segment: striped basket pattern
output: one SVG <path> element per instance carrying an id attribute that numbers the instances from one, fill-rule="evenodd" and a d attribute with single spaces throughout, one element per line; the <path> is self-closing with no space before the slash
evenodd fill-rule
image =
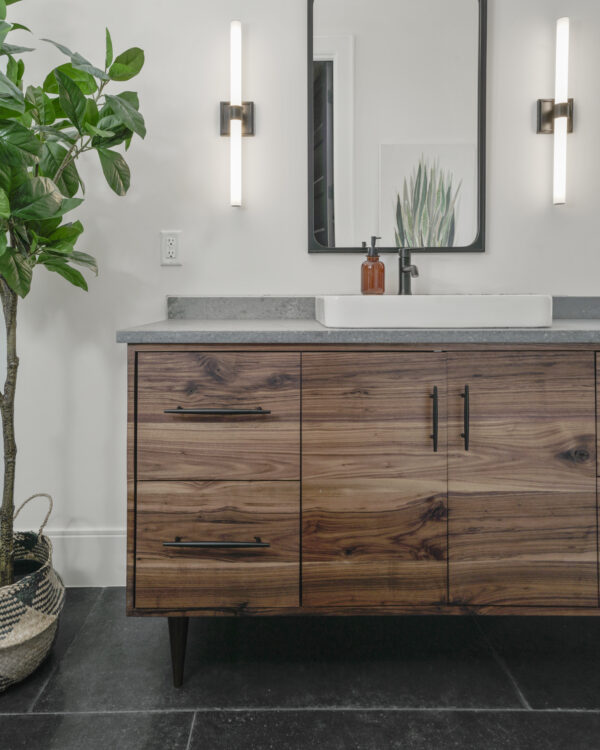
<path id="1" fill-rule="evenodd" d="M 60 614 L 64 605 L 65 591 L 63 582 L 52 566 L 52 548 L 50 540 L 39 532 L 14 532 L 14 561 L 30 561 L 40 564 L 37 569 L 11 585 L 0 587 L 0 692 L 31 674 L 48 655 L 56 635 Z"/>

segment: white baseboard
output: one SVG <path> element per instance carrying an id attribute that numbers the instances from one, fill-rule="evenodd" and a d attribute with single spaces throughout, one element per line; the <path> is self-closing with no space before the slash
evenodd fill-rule
<path id="1" fill-rule="evenodd" d="M 67 587 L 91 587 L 124 586 L 126 579 L 126 535 L 124 529 L 49 529 L 46 533 L 50 537 L 53 547 L 53 564 Z"/>

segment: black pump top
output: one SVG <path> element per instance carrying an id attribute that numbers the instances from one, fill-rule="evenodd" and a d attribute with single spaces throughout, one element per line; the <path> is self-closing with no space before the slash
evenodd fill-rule
<path id="1" fill-rule="evenodd" d="M 381 237 L 371 236 L 371 245 L 370 249 L 368 253 L 368 257 L 377 257 L 379 256 L 379 252 L 377 246 L 376 248 L 376 243 L 380 238 Z M 367 245 L 363 242 L 363 246 Z"/>

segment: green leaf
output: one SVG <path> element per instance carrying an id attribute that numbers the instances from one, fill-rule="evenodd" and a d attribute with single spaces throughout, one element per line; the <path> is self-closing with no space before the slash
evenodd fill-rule
<path id="1" fill-rule="evenodd" d="M 9 32 L 10 32 L 12 28 L 11 24 L 8 23 L 0 19 L 0 44 L 4 42 L 4 40 Z"/>
<path id="2" fill-rule="evenodd" d="M 10 190 L 11 186 L 11 167 L 5 163 L 0 163 L 0 188 L 8 194 Z"/>
<path id="3" fill-rule="evenodd" d="M 7 246 L 7 237 L 5 232 L 0 232 L 0 256 L 2 255 L 6 252 Z"/>
<path id="4" fill-rule="evenodd" d="M 82 132 L 86 110 L 86 100 L 81 90 L 75 82 L 64 73 L 55 69 L 54 74 L 58 82 L 59 100 L 62 109 L 80 133 Z"/>
<path id="5" fill-rule="evenodd" d="M 70 256 L 74 249 L 72 243 L 62 241 L 51 244 L 45 247 L 45 251 L 57 254 L 61 257 Z"/>
<path id="6" fill-rule="evenodd" d="M 112 65 L 109 69 L 108 74 L 112 80 L 121 81 L 126 81 L 136 76 L 141 70 L 144 64 L 145 59 L 143 50 L 134 47 L 127 50 L 117 57 Z"/>
<path id="7" fill-rule="evenodd" d="M 0 105 L 9 109 L 16 111 L 23 112 L 25 108 L 25 104 L 23 95 L 19 88 L 4 73 L 0 72 Z"/>
<path id="8" fill-rule="evenodd" d="M 98 123 L 99 118 L 99 114 L 98 109 L 96 103 L 93 99 L 86 99 L 86 107 L 85 122 L 94 125 Z"/>
<path id="9" fill-rule="evenodd" d="M 106 95 L 106 101 L 110 106 L 115 116 L 119 118 L 121 122 L 131 130 L 136 133 L 141 137 L 144 138 L 146 134 L 146 129 L 143 117 L 128 101 L 118 96 Z"/>
<path id="10" fill-rule="evenodd" d="M 56 258 L 49 257 L 42 260 L 42 264 L 50 271 L 57 273 L 75 286 L 81 288 L 86 291 L 88 291 L 88 287 L 84 277 L 79 271 L 71 267 L 66 262 Z"/>
<path id="11" fill-rule="evenodd" d="M 51 100 L 43 91 L 42 87 L 37 87 L 29 86 L 26 91 L 25 98 L 28 103 L 32 106 L 32 114 L 36 122 L 41 125 L 49 125 L 53 123 L 55 119 L 55 111 Z"/>
<path id="12" fill-rule="evenodd" d="M 121 155 L 116 152 L 101 148 L 97 149 L 103 171 L 108 184 L 115 193 L 120 196 L 124 196 L 128 191 L 130 184 L 130 171 L 127 164 Z"/>
<path id="13" fill-rule="evenodd" d="M 13 216 L 23 219 L 45 219 L 53 217 L 60 209 L 64 198 L 51 178 L 45 177 L 35 177 L 22 184 L 12 195 L 11 199 Z"/>
<path id="14" fill-rule="evenodd" d="M 54 215 L 57 217 L 62 216 L 67 213 L 81 205 L 83 202 L 83 198 L 65 198 L 62 202 L 59 211 Z"/>
<path id="15" fill-rule="evenodd" d="M 30 28 L 20 23 L 18 23 L 14 22 L 13 24 L 12 22 L 12 30 L 23 30 L 27 32 L 32 33 Z"/>
<path id="16" fill-rule="evenodd" d="M 86 253 L 74 250 L 69 258 L 70 262 L 92 270 L 97 277 L 98 274 L 98 267 L 96 259 L 92 256 Z"/>
<path id="17" fill-rule="evenodd" d="M 0 49 L 0 54 L 8 55 L 12 55 L 19 54 L 31 51 L 34 51 L 34 48 L 27 47 L 18 45 L 14 45 L 4 42 Z"/>
<path id="18" fill-rule="evenodd" d="M 58 242 L 68 242 L 73 245 L 84 230 L 83 226 L 80 221 L 77 221 L 72 223 L 68 223 L 60 226 L 49 235 L 49 241 L 53 243 Z"/>
<path id="19" fill-rule="evenodd" d="M 108 75 L 103 71 L 90 63 L 78 53 L 74 53 L 71 59 L 72 64 L 75 69 L 86 72 L 94 77 L 107 82 L 109 79 Z"/>
<path id="20" fill-rule="evenodd" d="M 112 131 L 102 130 L 88 122 L 86 122 L 84 128 L 84 129 L 89 135 L 96 136 L 103 138 L 111 138 L 116 134 Z"/>
<path id="21" fill-rule="evenodd" d="M 0 19 L 4 20 L 6 17 L 7 9 L 5 0 L 0 0 Z"/>
<path id="22" fill-rule="evenodd" d="M 140 105 L 139 101 L 139 97 L 137 93 L 132 91 L 125 91 L 118 94 L 118 98 L 124 100 L 130 104 L 135 110 L 139 111 Z"/>
<path id="23" fill-rule="evenodd" d="M 106 45 L 105 64 L 105 68 L 108 70 L 112 63 L 113 59 L 113 48 L 111 36 L 108 28 L 106 28 Z"/>
<path id="24" fill-rule="evenodd" d="M 48 141 L 44 143 L 40 163 L 40 171 L 42 175 L 52 178 L 56 175 L 68 153 L 66 149 L 54 141 Z M 70 198 L 76 194 L 79 188 L 80 180 L 75 164 L 71 161 L 57 180 L 56 185 L 63 195 Z"/>
<path id="25" fill-rule="evenodd" d="M 41 143 L 29 129 L 16 122 L 8 120 L 4 120 L 0 122 L 0 163 L 4 163 L 11 166 L 31 166 L 36 162 L 41 150 Z"/>
<path id="26" fill-rule="evenodd" d="M 34 230 L 42 237 L 49 237 L 60 225 L 62 221 L 61 216 L 36 222 L 28 222 L 28 227 Z"/>
<path id="27" fill-rule="evenodd" d="M 104 80 L 108 80 L 108 76 L 101 70 L 94 66 L 78 52 L 73 52 L 68 48 L 66 46 L 49 39 L 45 38 L 41 40 L 51 43 L 64 54 L 69 57 L 70 57 L 73 68 L 87 73 L 97 78 Z"/>
<path id="28" fill-rule="evenodd" d="M 6 74 L 7 78 L 17 87 L 18 75 L 18 64 L 16 60 L 12 57 L 7 61 Z"/>
<path id="29" fill-rule="evenodd" d="M 97 84 L 93 76 L 86 72 L 75 68 L 71 63 L 65 63 L 50 72 L 44 81 L 43 88 L 46 93 L 51 94 L 58 94 L 58 84 L 54 72 L 59 71 L 63 73 L 73 80 L 78 86 L 84 95 L 89 95 L 97 91 Z"/>
<path id="30" fill-rule="evenodd" d="M 8 219 L 10 216 L 10 206 L 9 199 L 7 194 L 4 190 L 0 188 L 0 218 L 4 219 Z M 0 229 L 0 235 L 4 234 Z"/>
<path id="31" fill-rule="evenodd" d="M 32 266 L 33 260 L 22 255 L 10 247 L 9 249 L 0 256 L 0 273 L 11 289 L 21 297 L 25 297 L 28 293 L 30 289 L 32 277 Z"/>
<path id="32" fill-rule="evenodd" d="M 72 146 L 77 140 L 69 134 L 55 127 L 44 126 L 40 126 L 37 130 L 46 137 L 47 140 L 62 141 Z"/>
<path id="33" fill-rule="evenodd" d="M 132 135 L 132 131 L 125 127 L 116 116 L 112 115 L 101 118 L 96 126 L 101 130 L 107 132 L 111 132 L 112 136 L 95 136 L 92 141 L 92 145 L 95 149 L 99 147 L 106 148 L 111 148 L 121 143 Z"/>

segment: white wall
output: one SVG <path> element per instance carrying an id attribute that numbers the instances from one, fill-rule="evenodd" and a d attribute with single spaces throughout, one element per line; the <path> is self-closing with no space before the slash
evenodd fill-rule
<path id="1" fill-rule="evenodd" d="M 168 5 L 141 1 L 27 0 L 10 7 L 12 18 L 30 25 L 38 37 L 52 37 L 101 62 L 104 25 L 110 26 L 117 50 L 136 44 L 146 49 L 148 62 L 137 86 L 150 133 L 145 142 L 135 142 L 128 157 L 134 174 L 130 196 L 121 200 L 108 191 L 94 162 L 81 169 L 87 179 L 88 203 L 78 212 L 86 227 L 81 246 L 100 257 L 101 274 L 87 295 L 41 269 L 20 312 L 20 372 L 17 426 L 19 445 L 17 499 L 45 489 L 57 499 L 51 528 L 62 530 L 60 567 L 70 583 L 120 583 L 123 579 L 122 532 L 125 522 L 125 347 L 114 344 L 115 329 L 164 317 L 165 294 L 308 294 L 358 291 L 360 256 L 309 256 L 306 250 L 305 0 L 172 0 Z M 600 192 L 600 102 L 596 77 L 600 66 L 600 4 L 595 0 L 490 0 L 489 66 L 488 245 L 486 254 L 419 257 L 418 292 L 543 292 L 567 295 L 600 294 L 598 199 Z M 553 95 L 554 20 L 567 12 L 572 18 L 572 92 L 576 102 L 576 133 L 569 139 L 569 205 L 555 209 L 551 204 L 552 138 L 535 136 L 535 99 Z M 218 101 L 228 97 L 228 22 L 237 16 L 245 22 L 245 96 L 257 103 L 257 136 L 245 142 L 245 208 L 228 207 L 228 142 L 218 136 Z M 185 266 L 180 269 L 158 267 L 158 232 L 162 227 L 184 230 Z M 49 67 L 62 61 L 59 52 L 40 43 L 41 52 L 29 56 L 29 80 L 39 81 Z M 65 529 L 74 534 L 86 529 L 93 536 L 64 540 Z M 33 512 L 25 516 L 26 525 L 35 525 Z"/>

